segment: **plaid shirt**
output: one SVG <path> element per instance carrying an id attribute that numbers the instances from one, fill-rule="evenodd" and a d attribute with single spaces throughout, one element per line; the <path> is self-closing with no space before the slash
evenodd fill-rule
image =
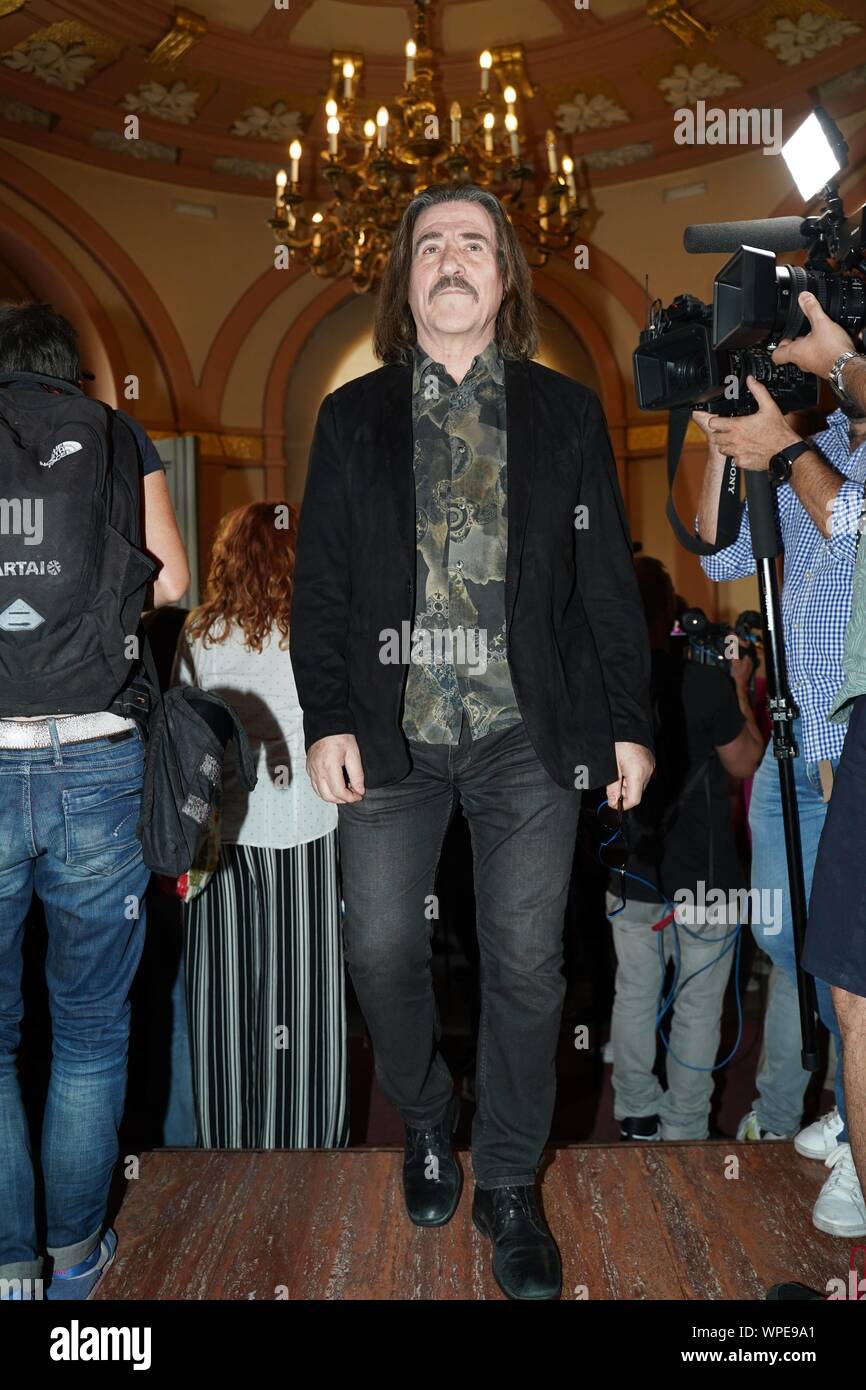
<path id="1" fill-rule="evenodd" d="M 851 452 L 848 419 L 841 409 L 829 415 L 826 429 L 812 437 L 817 452 L 845 478 L 833 503 L 830 538 L 822 535 L 789 482 L 775 490 L 779 535 L 784 548 L 784 581 L 781 600 L 790 692 L 800 711 L 804 747 L 802 751 L 807 762 L 840 757 L 846 727 L 827 720 L 843 680 L 842 661 L 845 632 L 851 610 L 853 572 L 859 531 L 858 524 L 866 481 L 866 443 Z M 702 569 L 711 580 L 722 581 L 743 578 L 755 573 L 746 503 L 738 536 L 733 544 L 715 556 L 701 556 Z"/>

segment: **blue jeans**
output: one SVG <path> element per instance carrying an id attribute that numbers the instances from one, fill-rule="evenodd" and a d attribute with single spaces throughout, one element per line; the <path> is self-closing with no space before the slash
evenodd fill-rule
<path id="1" fill-rule="evenodd" d="M 0 1277 L 40 1277 L 42 1268 L 34 1211 L 34 1177 L 29 1134 L 15 1066 L 22 1013 L 22 945 L 25 922 L 34 890 L 44 905 L 47 929 L 46 981 L 52 1018 L 53 1058 L 42 1132 L 42 1158 L 47 1220 L 47 1252 L 59 1268 L 83 1261 L 99 1242 L 117 1150 L 117 1132 L 125 1099 L 130 987 L 140 959 L 145 929 L 144 896 L 149 877 L 136 833 L 144 766 L 144 743 L 137 728 L 131 735 L 61 745 L 52 720 L 52 747 L 26 750 L 0 749 Z"/>
<path id="2" fill-rule="evenodd" d="M 754 1107 L 760 1127 L 785 1136 L 794 1134 L 801 1125 L 803 1098 L 810 1076 L 801 1066 L 802 1047 L 795 971 L 793 932 L 778 767 L 770 742 L 754 779 L 749 815 L 752 838 L 752 888 L 770 891 L 781 890 L 782 912 L 769 928 L 766 924 L 752 927 L 756 942 L 769 956 L 776 968 L 764 1023 L 764 1049 L 757 1080 L 759 1095 Z M 823 801 L 817 763 L 807 763 L 801 754 L 793 762 L 807 904 L 820 840 L 828 805 Z M 842 1080 L 841 1041 L 829 986 L 815 979 L 819 1017 L 836 1039 L 838 1063 L 835 1081 L 836 1100 L 843 1122 L 846 1116 Z M 798 748 L 802 748 L 801 720 L 794 719 L 793 732 Z M 846 1128 L 838 1136 L 840 1142 L 847 1142 Z"/>

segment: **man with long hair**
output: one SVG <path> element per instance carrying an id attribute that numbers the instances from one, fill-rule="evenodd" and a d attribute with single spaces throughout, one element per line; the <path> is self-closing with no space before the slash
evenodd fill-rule
<path id="1" fill-rule="evenodd" d="M 475 1186 L 473 1221 L 492 1240 L 494 1276 L 510 1298 L 558 1298 L 562 1287 L 559 1252 L 537 1202 L 537 1177 L 555 1098 L 555 1056 L 564 992 L 562 939 L 581 788 L 606 786 L 610 804 L 634 807 L 652 770 L 648 640 L 613 456 L 600 403 L 592 391 L 531 361 L 539 341 L 529 267 L 499 199 L 474 185 L 442 185 L 425 189 L 410 204 L 397 231 L 378 299 L 374 347 L 384 366 L 327 396 L 318 414 L 297 546 L 291 652 L 305 723 L 309 775 L 321 799 L 338 805 L 348 967 L 372 1038 L 379 1084 L 407 1126 L 403 1189 L 410 1219 L 418 1225 L 443 1226 L 456 1210 L 462 1177 L 450 1145 L 459 1103 L 438 1046 L 440 1028 L 429 968 L 433 889 L 442 840 L 459 799 L 468 820 L 473 846 L 482 992 L 472 1149 Z"/>

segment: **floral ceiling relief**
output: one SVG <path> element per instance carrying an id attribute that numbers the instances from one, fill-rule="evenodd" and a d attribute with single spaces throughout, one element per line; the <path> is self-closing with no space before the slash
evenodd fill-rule
<path id="1" fill-rule="evenodd" d="M 176 80 L 169 87 L 158 81 L 141 82 L 135 91 L 126 94 L 121 104 L 123 110 L 152 116 L 186 126 L 198 113 L 199 91 L 188 87 L 182 80 Z"/>
<path id="2" fill-rule="evenodd" d="M 602 93 L 590 95 L 583 91 L 576 91 L 570 101 L 560 103 L 556 108 L 555 117 L 558 128 L 567 134 L 584 133 L 591 130 L 606 129 L 617 124 L 628 122 L 630 118 L 628 113 L 614 98 Z"/>
<path id="3" fill-rule="evenodd" d="M 763 45 L 774 53 L 779 62 L 789 66 L 794 66 L 842 43 L 845 39 L 861 32 L 861 26 L 845 16 L 808 12 L 795 19 L 784 17 L 777 18 L 774 28 L 763 37 Z"/>
<path id="4" fill-rule="evenodd" d="M 12 49 L 0 54 L 0 61 L 8 68 L 70 92 L 84 86 L 88 79 L 117 58 L 121 51 L 121 44 L 105 35 L 72 21 L 63 21 L 45 29 L 37 31 Z"/>
<path id="5" fill-rule="evenodd" d="M 234 121 L 231 128 L 231 134 L 276 142 L 293 138 L 303 132 L 303 119 L 301 111 L 289 109 L 285 102 L 279 101 L 268 107 L 260 105 L 252 105 L 244 110 Z"/>
<path id="6" fill-rule="evenodd" d="M 697 100 L 720 96 L 724 92 L 744 86 L 742 80 L 736 75 L 704 62 L 700 62 L 691 68 L 685 63 L 678 63 L 669 75 L 660 79 L 658 86 L 668 103 L 677 107 L 694 104 Z"/>

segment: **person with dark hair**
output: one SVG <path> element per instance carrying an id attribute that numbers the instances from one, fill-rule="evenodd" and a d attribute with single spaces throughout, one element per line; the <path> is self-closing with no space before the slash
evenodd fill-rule
<path id="1" fill-rule="evenodd" d="M 0 306 L 0 476 L 9 506 L 3 516 L 0 615 L 0 1278 L 4 1287 L 42 1277 L 44 1253 L 52 1261 L 47 1299 L 86 1299 L 117 1248 L 115 1232 L 103 1229 L 126 1086 L 130 988 L 140 960 L 145 930 L 145 891 L 149 878 L 137 833 L 144 765 L 143 740 L 126 690 L 133 675 L 142 609 L 175 602 L 189 585 L 189 571 L 161 463 L 144 431 L 128 417 L 84 396 L 74 328 L 47 304 Z M 52 1067 L 41 1137 L 48 1242 L 43 1253 L 37 1232 L 34 1170 L 16 1066 L 20 1035 L 23 926 L 34 892 L 43 904 L 47 930 L 46 978 L 52 1022 Z"/>
<path id="2" fill-rule="evenodd" d="M 210 1148 L 329 1148 L 348 1144 L 348 1063 L 336 842 L 337 811 L 314 795 L 304 764 L 303 729 L 289 649 L 298 509 L 284 502 L 258 502 L 224 516 L 214 542 L 206 599 L 189 617 L 178 646 L 173 682 L 184 681 L 225 696 L 239 713 L 257 762 L 258 784 L 248 793 L 239 779 L 235 746 L 230 746 L 223 775 L 219 860 L 212 879 L 184 908 L 184 941 L 193 1082 L 200 1145 Z"/>
<path id="3" fill-rule="evenodd" d="M 730 675 L 718 666 L 691 661 L 670 642 L 677 600 L 670 576 L 661 561 L 641 554 L 634 561 L 650 634 L 658 771 L 649 793 L 635 815 L 634 852 L 625 862 L 626 873 L 613 872 L 607 898 L 617 965 L 612 1025 L 614 1109 L 622 1140 L 706 1140 L 720 1034 L 723 997 L 734 959 L 740 899 L 731 895 L 745 885 L 736 849 L 728 799 L 728 777 L 749 778 L 760 763 L 765 743 L 755 721 L 748 696 L 751 660 L 733 659 Z M 675 1001 L 661 1021 L 669 1040 L 664 1089 L 655 1073 L 657 1027 L 669 962 L 675 963 L 669 992 Z M 678 904 L 672 921 L 666 902 Z M 719 893 L 727 895 L 726 906 L 720 911 Z"/>
<path id="4" fill-rule="evenodd" d="M 12 378 L 22 373 L 39 375 L 64 381 L 77 387 L 81 379 L 81 366 L 76 332 L 72 325 L 49 304 L 33 303 L 0 305 L 0 378 Z"/>
<path id="5" fill-rule="evenodd" d="M 474 185 L 438 185 L 417 194 L 403 215 L 379 292 L 374 340 L 383 367 L 327 396 L 319 411 L 299 529 L 291 651 L 304 718 L 309 776 L 322 801 L 338 805 L 348 967 L 371 1034 L 379 1083 L 407 1126 L 402 1182 L 409 1218 L 420 1226 L 443 1226 L 457 1209 L 462 1177 L 450 1144 L 460 1104 L 437 1044 L 441 1032 L 430 976 L 432 894 L 442 840 L 459 798 L 468 821 L 473 848 L 482 991 L 473 1144 L 475 1226 L 493 1241 L 493 1272 L 505 1294 L 520 1299 L 557 1298 L 562 1290 L 559 1252 L 538 1203 L 537 1176 L 554 1104 L 556 1048 L 564 995 L 563 929 L 582 786 L 606 786 L 611 804 L 637 805 L 652 770 L 648 643 L 615 463 L 600 401 L 591 390 L 531 361 L 538 343 L 530 270 L 500 200 Z"/>

